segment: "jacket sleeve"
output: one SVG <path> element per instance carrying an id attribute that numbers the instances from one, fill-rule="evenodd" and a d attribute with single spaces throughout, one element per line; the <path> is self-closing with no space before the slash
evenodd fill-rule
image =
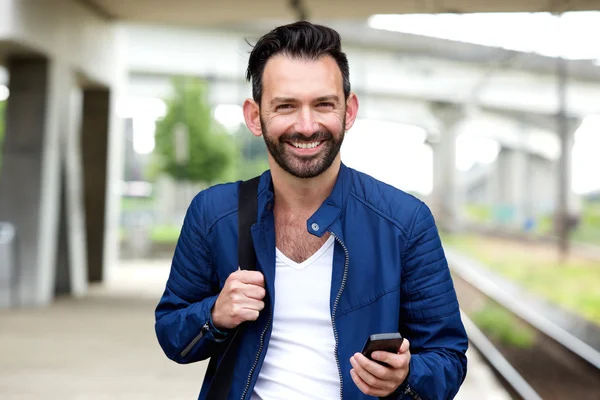
<path id="1" fill-rule="evenodd" d="M 413 218 L 411 233 L 404 251 L 401 314 L 401 332 L 410 342 L 411 359 L 409 367 L 409 375 L 397 392 L 400 399 L 436 400 L 451 399 L 455 397 L 466 376 L 467 366 L 466 352 L 468 345 L 468 339 L 461 319 L 458 301 L 439 235 L 431 211 L 423 202 Z"/>
<path id="2" fill-rule="evenodd" d="M 219 291 L 206 242 L 204 227 L 203 193 L 201 191 L 194 199 L 188 208 L 172 260 L 171 268 L 164 292 L 155 310 L 155 329 L 158 341 L 168 358 L 179 363 L 191 363 L 209 358 L 216 350 L 221 342 L 227 337 L 221 334 L 212 326 L 211 310 L 218 296 Z"/>

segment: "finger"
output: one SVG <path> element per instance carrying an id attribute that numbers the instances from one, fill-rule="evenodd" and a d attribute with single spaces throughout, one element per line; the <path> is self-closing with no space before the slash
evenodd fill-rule
<path id="1" fill-rule="evenodd" d="M 368 385 L 358 374 L 355 369 L 351 369 L 350 374 L 352 379 L 361 392 L 365 394 L 365 395 L 381 397 L 387 393 L 380 389 L 373 388 Z"/>
<path id="2" fill-rule="evenodd" d="M 241 321 L 256 321 L 258 318 L 260 314 L 258 310 L 251 309 L 247 308 L 243 308 L 239 311 L 238 315 L 238 319 Z"/>
<path id="3" fill-rule="evenodd" d="M 264 277 L 262 273 L 258 271 L 241 270 L 234 273 L 237 275 L 235 277 L 243 283 L 256 285 L 264 287 Z"/>
<path id="4" fill-rule="evenodd" d="M 232 294 L 236 294 L 244 298 L 248 297 L 254 299 L 261 300 L 265 297 L 266 293 L 264 287 L 257 285 L 252 284 L 244 283 L 240 280 L 236 279 L 232 279 L 226 286 L 228 286 L 229 290 Z"/>
<path id="5" fill-rule="evenodd" d="M 409 351 L 410 347 L 410 342 L 405 338 L 404 338 L 399 350 L 399 353 L 405 353 Z"/>
<path id="6" fill-rule="evenodd" d="M 376 378 L 381 379 L 385 379 L 389 377 L 390 373 L 390 369 L 387 367 L 381 365 L 374 361 L 370 360 L 361 353 L 356 353 L 353 358 L 360 366 Z M 375 352 L 371 355 L 375 354 Z"/>
<path id="7" fill-rule="evenodd" d="M 356 372 L 363 382 L 365 382 L 369 387 L 377 389 L 384 389 L 386 386 L 385 382 L 381 379 L 375 376 L 364 368 L 361 363 L 357 360 L 358 356 L 353 356 L 350 360 L 354 370 Z M 367 359 L 368 362 L 376 363 Z M 377 366 L 384 368 L 383 366 L 379 365 Z M 361 353 L 362 358 L 363 357 Z"/>
<path id="8" fill-rule="evenodd" d="M 261 300 L 265 297 L 266 293 L 266 292 L 265 288 L 257 285 L 249 284 L 243 284 L 242 291 L 243 294 L 248 298 L 252 299 Z"/>
<path id="9" fill-rule="evenodd" d="M 410 353 L 407 352 L 399 354 L 389 353 L 391 352 L 376 351 L 378 352 L 373 352 L 372 357 L 375 360 L 383 362 L 387 364 L 394 369 L 401 369 L 407 367 L 410 360 Z"/>
<path id="10" fill-rule="evenodd" d="M 247 298 L 243 303 L 241 306 L 245 309 L 253 310 L 257 311 L 261 311 L 263 310 L 265 306 L 264 302 L 260 300 L 252 299 Z"/>
<path id="11" fill-rule="evenodd" d="M 354 369 L 350 369 L 350 374 L 352 379 L 356 385 L 364 394 L 368 394 L 369 387 L 368 386 L 358 375 Z"/>

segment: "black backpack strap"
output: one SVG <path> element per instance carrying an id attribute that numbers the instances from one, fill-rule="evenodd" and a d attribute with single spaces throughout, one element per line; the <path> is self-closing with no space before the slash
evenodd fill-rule
<path id="1" fill-rule="evenodd" d="M 240 187 L 238 201 L 238 262 L 241 269 L 252 270 L 256 270 L 256 256 L 251 234 L 251 227 L 256 222 L 257 216 L 257 193 L 260 176 L 250 180 L 241 182 Z"/>
<path id="2" fill-rule="evenodd" d="M 240 183 L 238 199 L 238 263 L 241 269 L 250 270 L 256 270 L 256 256 L 253 242 L 251 234 L 251 227 L 256 222 L 257 216 L 257 193 L 260 176 Z M 239 336 L 240 326 L 232 334 L 228 345 L 224 352 L 220 362 L 215 371 L 212 382 L 207 394 L 207 400 L 227 400 L 232 382 L 235 359 L 240 340 Z"/>

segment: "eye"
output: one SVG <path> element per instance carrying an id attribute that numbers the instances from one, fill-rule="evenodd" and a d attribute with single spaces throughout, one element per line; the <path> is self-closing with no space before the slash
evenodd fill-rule
<path id="1" fill-rule="evenodd" d="M 277 106 L 274 108 L 278 111 L 280 110 L 291 109 L 293 106 L 291 104 L 281 104 Z"/>
<path id="2" fill-rule="evenodd" d="M 334 104 L 330 102 L 322 102 L 317 104 L 317 107 L 322 108 L 333 108 L 334 106 Z"/>

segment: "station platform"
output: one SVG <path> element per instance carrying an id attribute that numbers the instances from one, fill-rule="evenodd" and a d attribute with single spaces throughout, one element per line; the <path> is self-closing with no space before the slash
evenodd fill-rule
<path id="1" fill-rule="evenodd" d="M 165 357 L 155 338 L 153 310 L 162 291 L 169 271 L 169 260 L 156 261 L 122 262 L 112 278 L 102 286 L 91 288 L 89 295 L 81 299 L 67 298 L 59 299 L 47 309 L 0 311 L 0 398 L 10 400 L 44 399 L 49 400 L 96 400 L 105 399 L 150 400 L 155 399 L 188 400 L 197 398 L 206 365 L 204 362 L 180 366 Z M 510 399 L 477 353 L 472 348 L 469 352 L 469 373 L 456 399 L 461 400 L 506 400 Z"/>

